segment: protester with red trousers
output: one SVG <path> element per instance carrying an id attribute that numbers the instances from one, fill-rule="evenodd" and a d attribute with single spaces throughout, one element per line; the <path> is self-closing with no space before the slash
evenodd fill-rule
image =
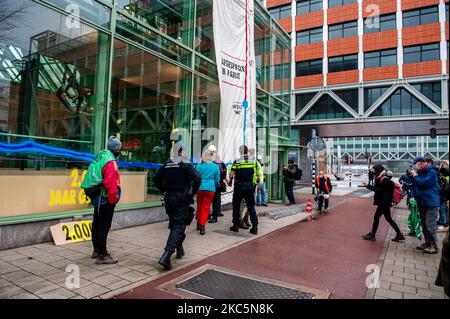
<path id="1" fill-rule="evenodd" d="M 209 217 L 210 212 L 210 208 L 215 195 L 217 185 L 220 183 L 220 173 L 219 166 L 213 162 L 214 158 L 214 152 L 211 150 L 207 150 L 203 155 L 201 163 L 197 165 L 196 170 L 201 175 L 202 181 L 199 190 L 197 194 L 197 213 L 196 211 L 197 228 L 200 232 L 200 236 L 205 234 L 205 225 Z"/>

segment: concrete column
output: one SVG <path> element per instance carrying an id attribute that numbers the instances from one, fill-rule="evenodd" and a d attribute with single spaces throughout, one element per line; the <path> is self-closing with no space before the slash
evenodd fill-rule
<path id="1" fill-rule="evenodd" d="M 358 0 L 358 38 L 359 42 L 358 59 L 359 83 L 363 82 L 364 59 L 363 46 L 363 21 L 362 4 L 362 0 Z"/>
<path id="2" fill-rule="evenodd" d="M 398 78 L 401 79 L 403 78 L 403 55 L 402 34 L 402 19 L 401 4 L 401 0 L 397 0 L 396 24 L 397 26 L 398 43 L 397 52 L 398 75 Z"/>
<path id="3" fill-rule="evenodd" d="M 326 86 L 327 84 L 328 64 L 328 60 L 327 56 L 328 56 L 327 50 L 328 34 L 327 13 L 328 5 L 328 1 L 323 1 L 323 13 L 324 17 L 323 26 L 323 86 Z"/>

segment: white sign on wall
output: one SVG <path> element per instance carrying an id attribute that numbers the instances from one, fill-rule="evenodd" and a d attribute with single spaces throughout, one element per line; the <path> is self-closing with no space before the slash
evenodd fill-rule
<path id="1" fill-rule="evenodd" d="M 220 84 L 221 98 L 219 129 L 220 133 L 218 151 L 225 163 L 231 162 L 239 157 L 239 146 L 245 143 L 248 148 L 256 148 L 256 72 L 254 42 L 254 5 L 252 0 L 213 0 L 213 27 L 218 76 Z"/>

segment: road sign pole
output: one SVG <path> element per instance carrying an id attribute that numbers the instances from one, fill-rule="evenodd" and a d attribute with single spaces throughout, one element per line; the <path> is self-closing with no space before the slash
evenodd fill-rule
<path id="1" fill-rule="evenodd" d="M 312 193 L 314 196 L 315 192 L 315 182 L 316 176 L 315 159 L 313 159 L 312 164 Z"/>
<path id="2" fill-rule="evenodd" d="M 351 189 L 352 179 L 352 168 L 350 163 L 349 172 L 349 186 Z"/>

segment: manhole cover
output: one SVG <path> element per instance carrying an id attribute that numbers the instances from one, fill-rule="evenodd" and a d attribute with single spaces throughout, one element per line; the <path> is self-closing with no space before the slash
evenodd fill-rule
<path id="1" fill-rule="evenodd" d="M 176 284 L 176 288 L 181 289 L 206 297 L 216 299 L 311 299 L 316 298 L 314 294 L 266 282 L 243 277 L 215 270 L 209 269 L 182 282 Z"/>

